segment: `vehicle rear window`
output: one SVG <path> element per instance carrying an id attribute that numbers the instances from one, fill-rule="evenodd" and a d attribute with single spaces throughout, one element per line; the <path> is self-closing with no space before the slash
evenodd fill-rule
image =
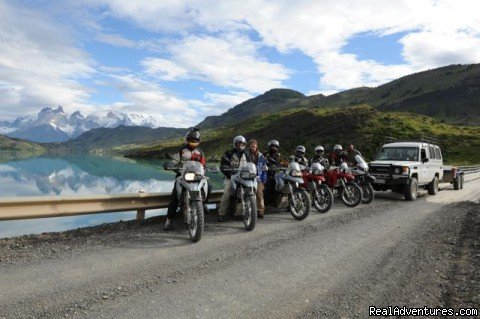
<path id="1" fill-rule="evenodd" d="M 436 147 L 435 150 L 436 158 L 438 159 L 442 159 L 440 148 Z"/>
<path id="2" fill-rule="evenodd" d="M 418 161 L 419 148 L 414 147 L 383 147 L 378 154 L 376 160 L 391 161 Z"/>

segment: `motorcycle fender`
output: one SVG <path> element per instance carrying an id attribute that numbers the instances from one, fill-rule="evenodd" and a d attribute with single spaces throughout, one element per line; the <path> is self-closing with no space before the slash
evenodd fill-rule
<path id="1" fill-rule="evenodd" d="M 254 187 L 245 187 L 244 190 L 245 195 L 251 195 L 255 194 L 255 192 L 253 188 Z"/>
<path id="2" fill-rule="evenodd" d="M 192 199 L 196 201 L 200 201 L 202 200 L 202 196 L 200 191 L 189 191 L 189 195 L 190 199 Z"/>
<path id="3" fill-rule="evenodd" d="M 187 185 L 186 189 L 191 192 L 199 192 L 202 188 L 200 184 L 201 183 L 187 183 Z"/>

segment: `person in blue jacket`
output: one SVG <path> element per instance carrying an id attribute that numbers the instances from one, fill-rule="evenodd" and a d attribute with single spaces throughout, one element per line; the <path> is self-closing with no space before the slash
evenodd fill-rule
<path id="1" fill-rule="evenodd" d="M 267 180 L 267 173 L 266 169 L 267 165 L 267 161 L 263 154 L 258 150 L 258 143 L 255 139 L 251 139 L 248 143 L 248 149 L 249 156 L 251 160 L 257 167 L 258 183 L 256 196 L 257 200 L 257 209 L 259 218 L 263 218 L 265 211 L 264 196 L 264 192 L 265 184 Z"/>

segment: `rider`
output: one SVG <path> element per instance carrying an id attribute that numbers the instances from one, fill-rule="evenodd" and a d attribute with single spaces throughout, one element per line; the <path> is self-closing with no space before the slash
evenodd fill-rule
<path id="1" fill-rule="evenodd" d="M 266 153 L 267 165 L 268 169 L 267 176 L 267 181 L 265 187 L 265 202 L 270 203 L 275 203 L 275 180 L 276 168 L 283 167 L 287 166 L 285 160 L 279 151 L 280 144 L 279 144 L 278 140 L 270 140 L 268 143 L 268 149 Z"/>
<path id="2" fill-rule="evenodd" d="M 333 151 L 330 155 L 329 157 L 329 161 L 330 165 L 336 166 L 340 166 L 345 160 L 346 154 L 343 150 L 343 148 L 340 144 L 336 144 L 333 149 Z"/>
<path id="3" fill-rule="evenodd" d="M 267 175 L 266 166 L 267 162 L 264 156 L 258 149 L 258 143 L 255 139 L 251 139 L 248 143 L 249 150 L 248 153 L 252 161 L 257 167 L 258 180 L 256 197 L 257 201 L 257 209 L 259 218 L 263 218 L 265 210 L 264 197 L 264 192 L 265 184 L 267 180 Z"/>
<path id="4" fill-rule="evenodd" d="M 245 152 L 246 140 L 243 136 L 239 135 L 234 138 L 233 143 L 233 148 L 226 151 L 222 157 L 220 168 L 222 172 L 225 176 L 224 183 L 224 191 L 222 196 L 218 213 L 219 214 L 218 219 L 219 222 L 223 222 L 225 220 L 225 216 L 229 207 L 231 194 L 231 176 L 236 173 L 231 169 L 237 169 L 242 162 L 251 162 L 249 154 Z"/>
<path id="5" fill-rule="evenodd" d="M 187 133 L 185 137 L 185 144 L 180 148 L 178 152 L 174 157 L 178 159 L 180 162 L 191 161 L 196 161 L 200 162 L 204 167 L 206 163 L 206 159 L 203 152 L 198 148 L 200 141 L 200 134 L 197 128 L 191 128 Z M 167 213 L 167 217 L 164 228 L 165 230 L 169 230 L 171 227 L 171 220 L 176 216 L 177 210 L 179 204 L 179 200 L 177 196 L 176 185 L 176 179 L 172 191 L 168 208 Z M 180 171 L 177 171 L 176 178 L 181 175 Z M 210 194 L 210 188 L 209 191 Z"/>
<path id="6" fill-rule="evenodd" d="M 294 161 L 295 162 L 299 164 L 299 165 L 306 166 L 308 165 L 308 161 L 306 157 L 305 158 L 306 148 L 302 145 L 298 145 L 295 151 L 295 155 L 293 159 Z"/>
<path id="7" fill-rule="evenodd" d="M 309 162 L 309 166 L 310 166 L 314 163 L 319 163 L 323 166 L 327 168 L 328 164 L 328 159 L 324 157 L 324 147 L 320 145 L 319 145 L 315 147 L 315 153 L 314 157 L 311 158 Z"/>

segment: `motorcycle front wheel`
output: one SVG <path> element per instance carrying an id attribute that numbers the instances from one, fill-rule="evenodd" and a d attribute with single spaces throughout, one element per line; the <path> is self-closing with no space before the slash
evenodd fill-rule
<path id="1" fill-rule="evenodd" d="M 292 216 L 297 220 L 302 220 L 306 218 L 309 214 L 311 209 L 311 201 L 310 196 L 306 190 L 302 188 L 296 188 L 290 196 L 293 196 L 295 199 L 296 205 L 294 205 L 292 200 L 290 197 L 289 204 L 289 210 Z"/>
<path id="2" fill-rule="evenodd" d="M 313 205 L 317 211 L 321 213 L 325 213 L 329 211 L 333 205 L 334 198 L 331 190 L 327 185 L 323 184 L 322 184 L 318 186 L 318 187 L 313 193 Z"/>
<path id="3" fill-rule="evenodd" d="M 204 216 L 203 203 L 200 201 L 192 201 L 190 204 L 191 211 L 190 212 L 190 218 L 187 223 L 191 241 L 196 242 L 200 240 L 202 236 L 204 228 Z"/>
<path id="4" fill-rule="evenodd" d="M 244 218 L 245 230 L 250 231 L 254 229 L 256 224 L 257 219 L 257 215 L 256 196 L 254 195 L 247 195 L 249 196 L 245 196 L 245 205 Z"/>
<path id="5" fill-rule="evenodd" d="M 365 204 L 369 204 L 374 200 L 374 196 L 375 196 L 373 187 L 370 182 L 365 182 L 362 186 L 362 194 L 363 192 L 362 203 Z"/>
<path id="6" fill-rule="evenodd" d="M 344 204 L 349 207 L 354 207 L 360 204 L 362 200 L 363 195 L 362 194 L 362 189 L 356 183 L 352 182 L 348 182 L 342 190 L 341 195 L 341 199 Z"/>

